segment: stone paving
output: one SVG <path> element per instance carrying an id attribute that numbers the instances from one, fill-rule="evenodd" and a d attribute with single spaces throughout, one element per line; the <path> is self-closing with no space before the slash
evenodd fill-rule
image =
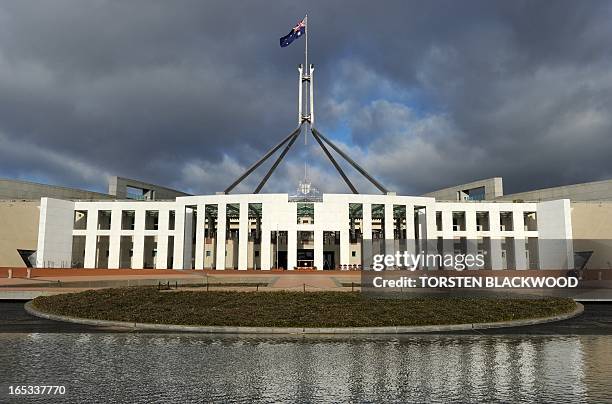
<path id="1" fill-rule="evenodd" d="M 140 284 L 174 283 L 178 284 L 219 283 L 263 283 L 268 284 L 262 289 L 277 290 L 351 290 L 351 288 L 343 287 L 341 283 L 360 282 L 360 273 L 345 271 L 245 271 L 230 270 L 222 271 L 208 270 L 204 271 L 184 270 L 141 270 L 77 269 L 32 269 L 31 278 L 27 279 L 27 270 L 23 268 L 13 269 L 13 277 L 8 279 L 8 268 L 0 268 L 0 297 L 10 291 L 12 296 L 16 291 L 34 291 L 38 290 L 45 293 L 64 293 L 103 287 L 124 286 Z M 227 287 L 232 290 L 252 290 L 254 286 L 234 287 Z"/>

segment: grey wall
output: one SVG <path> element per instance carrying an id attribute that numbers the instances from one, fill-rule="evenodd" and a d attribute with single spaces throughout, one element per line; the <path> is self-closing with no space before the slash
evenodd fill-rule
<path id="1" fill-rule="evenodd" d="M 148 190 L 153 190 L 155 195 L 153 199 L 158 200 L 172 200 L 177 197 L 186 196 L 190 196 L 190 194 L 157 185 L 131 179 L 114 176 L 109 179 L 109 194 L 113 195 L 118 199 L 127 199 L 127 187 L 130 186 L 130 187 Z"/>
<path id="2" fill-rule="evenodd" d="M 612 201 L 612 180 L 607 180 L 584 183 L 555 187 L 504 195 L 503 191 L 502 178 L 495 177 L 446 188 L 428 193 L 422 196 L 434 197 L 438 200 L 445 200 L 458 201 L 457 192 L 465 190 L 483 187 L 485 188 L 485 200 L 490 200 L 511 201 L 515 200 L 532 201 L 546 201 L 562 199 L 569 199 L 572 201 Z"/>
<path id="3" fill-rule="evenodd" d="M 41 197 L 47 197 L 61 199 L 113 199 L 113 196 L 101 193 L 64 187 L 41 184 L 18 180 L 0 179 L 0 199 L 5 200 L 40 200 Z"/>
<path id="4" fill-rule="evenodd" d="M 460 191 L 485 187 L 485 200 L 492 200 L 503 195 L 503 185 L 501 177 L 494 177 L 463 184 L 457 185 L 428 193 L 423 195 L 423 196 L 436 198 L 437 200 L 456 201 L 460 200 L 457 193 Z"/>
<path id="5" fill-rule="evenodd" d="M 569 199 L 573 201 L 601 201 L 612 200 L 612 180 L 604 180 L 600 181 L 592 182 L 563 186 L 542 189 L 512 194 L 497 198 L 501 200 L 512 200 L 521 199 L 525 201 L 543 201 L 561 199 Z"/>

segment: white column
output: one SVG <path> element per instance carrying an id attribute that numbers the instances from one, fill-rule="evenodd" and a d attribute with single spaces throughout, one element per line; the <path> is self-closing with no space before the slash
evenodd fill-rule
<path id="1" fill-rule="evenodd" d="M 350 203 L 343 201 L 336 205 L 337 212 L 333 212 L 338 215 L 339 222 L 338 227 L 334 230 L 339 231 L 339 243 L 338 256 L 334 257 L 335 265 L 334 269 L 339 268 L 340 265 L 348 265 L 350 262 L 350 228 L 349 209 Z"/>
<path id="2" fill-rule="evenodd" d="M 445 207 L 442 211 L 442 224 L 443 250 L 440 254 L 454 254 L 454 235 L 453 231 L 452 208 L 450 207 Z M 443 267 L 446 269 L 452 269 L 452 267 Z"/>
<path id="3" fill-rule="evenodd" d="M 517 270 L 524 270 L 528 269 L 528 264 L 526 259 L 525 236 L 523 210 L 513 209 L 513 222 L 514 244 L 514 250 L 515 254 L 514 259 Z"/>
<path id="4" fill-rule="evenodd" d="M 526 256 L 526 248 L 525 244 L 526 240 L 524 237 L 514 237 L 514 248 L 515 256 L 514 258 L 517 271 L 518 270 L 524 270 L 528 269 L 527 261 Z"/>
<path id="5" fill-rule="evenodd" d="M 567 269 L 574 268 L 574 259 L 572 223 L 570 202 L 569 198 L 560 200 L 541 202 L 537 204 L 537 216 L 539 255 L 540 269 Z"/>
<path id="6" fill-rule="evenodd" d="M 426 240 L 422 246 L 420 251 L 424 251 L 427 253 L 438 253 L 438 236 L 436 218 L 436 203 L 430 203 L 425 205 L 425 234 L 424 236 Z M 436 270 L 439 268 L 433 266 L 427 269 Z"/>
<path id="7" fill-rule="evenodd" d="M 204 244 L 205 222 L 206 218 L 205 213 L 205 204 L 197 204 L 196 230 L 195 260 L 195 270 L 202 270 L 204 267 Z"/>
<path id="8" fill-rule="evenodd" d="M 260 254 L 261 264 L 261 270 L 270 270 L 271 266 L 271 255 L 272 251 L 271 244 L 271 231 L 268 225 L 264 223 L 262 218 L 261 250 Z"/>
<path id="9" fill-rule="evenodd" d="M 38 228 L 37 251 L 36 267 L 40 268 L 45 267 L 71 267 L 73 253 L 72 249 L 73 239 L 74 215 L 74 202 L 43 197 L 40 202 L 40 207 Z"/>
<path id="10" fill-rule="evenodd" d="M 287 270 L 293 270 L 297 265 L 297 232 L 295 228 L 292 228 L 287 231 L 288 235 L 287 240 Z"/>
<path id="11" fill-rule="evenodd" d="M 142 208 L 135 210 L 135 223 L 134 227 L 133 248 L 132 264 L 132 268 L 138 269 L 142 269 L 144 265 L 144 242 L 145 220 L 145 210 L 143 206 Z"/>
<path id="12" fill-rule="evenodd" d="M 218 206 L 217 231 L 216 250 L 216 264 L 215 268 L 218 270 L 224 270 L 226 262 L 226 253 L 225 255 L 226 247 L 226 203 L 219 203 Z"/>
<path id="13" fill-rule="evenodd" d="M 372 205 L 369 203 L 364 203 L 362 206 L 362 211 L 363 215 L 362 222 L 362 228 L 363 240 L 367 239 L 372 240 L 372 215 L 371 217 L 372 209 Z"/>
<path id="14" fill-rule="evenodd" d="M 415 253 L 415 233 L 414 210 L 414 205 L 408 204 L 406 207 L 406 250 L 409 253 Z"/>
<path id="15" fill-rule="evenodd" d="M 115 208 L 111 212 L 111 227 L 109 239 L 109 249 L 108 268 L 113 269 L 119 268 L 120 260 L 119 254 L 120 252 L 121 226 L 122 226 L 121 219 L 122 213 L 122 209 Z"/>
<path id="16" fill-rule="evenodd" d="M 184 240 L 184 244 L 183 269 L 192 269 L 193 264 L 192 262 L 193 242 L 192 233 L 193 235 L 194 217 L 194 213 L 192 208 L 185 207 L 185 217 Z"/>
<path id="17" fill-rule="evenodd" d="M 324 247 L 323 238 L 323 230 L 314 230 L 314 266 L 319 270 L 323 270 L 323 251 Z"/>
<path id="18" fill-rule="evenodd" d="M 384 220 L 385 254 L 395 254 L 394 231 L 394 225 L 393 227 L 394 220 L 393 209 L 394 205 L 387 203 L 384 206 Z"/>
<path id="19" fill-rule="evenodd" d="M 339 265 L 348 265 L 350 262 L 350 232 L 348 228 L 344 228 L 340 230 L 340 260 Z"/>
<path id="20" fill-rule="evenodd" d="M 157 249 L 156 264 L 155 269 L 167 269 L 168 241 L 169 213 L 169 209 L 160 209 L 159 212 L 158 226 Z"/>
<path id="21" fill-rule="evenodd" d="M 97 222 L 98 210 L 94 208 L 87 211 L 87 219 L 86 242 L 85 249 L 84 268 L 95 268 L 96 264 L 96 255 L 97 233 Z"/>
<path id="22" fill-rule="evenodd" d="M 238 268 L 240 270 L 247 270 L 248 258 L 247 256 L 248 252 L 248 235 L 249 229 L 248 206 L 248 202 L 240 202 L 239 223 L 239 235 Z"/>
<path id="23" fill-rule="evenodd" d="M 363 269 L 370 268 L 372 264 L 372 256 L 373 252 L 372 239 L 372 205 L 369 203 L 363 203 L 362 208 L 362 235 L 363 239 L 362 248 L 362 255 Z"/>
<path id="24" fill-rule="evenodd" d="M 501 243 L 502 245 L 502 240 L 498 237 L 495 238 L 491 237 L 490 242 L 490 253 L 491 269 L 496 270 L 500 270 L 504 269 L 503 265 L 502 252 Z"/>
<path id="25" fill-rule="evenodd" d="M 502 237 L 500 229 L 500 215 L 499 210 L 489 210 L 489 221 L 491 237 L 490 240 L 490 256 L 491 268 L 494 270 L 499 270 L 503 269 L 502 250 L 501 246 L 502 242 Z"/>
<path id="26" fill-rule="evenodd" d="M 183 263 L 184 255 L 185 229 L 185 205 L 180 205 L 176 207 L 175 216 L 175 231 L 174 240 L 173 269 L 184 269 L 184 261 Z"/>
<path id="27" fill-rule="evenodd" d="M 477 235 L 476 230 L 476 211 L 474 210 L 466 210 L 465 212 L 466 228 L 466 236 L 467 238 L 476 239 Z"/>
<path id="28" fill-rule="evenodd" d="M 466 233 L 467 249 L 466 253 L 475 256 L 478 252 L 478 238 L 476 230 L 476 210 L 466 210 L 465 213 L 466 229 Z M 467 269 L 478 269 L 474 264 Z"/>
<path id="29" fill-rule="evenodd" d="M 437 245 L 437 234 L 436 211 L 436 205 L 433 203 L 425 205 L 425 233 L 424 237 L 435 242 Z"/>

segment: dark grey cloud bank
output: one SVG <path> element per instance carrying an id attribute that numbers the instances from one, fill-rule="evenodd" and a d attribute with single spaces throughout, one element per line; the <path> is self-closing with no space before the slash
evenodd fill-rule
<path id="1" fill-rule="evenodd" d="M 508 192 L 612 177 L 612 23 L 612 3 L 605 1 L 527 1 L 341 2 L 309 1 L 311 59 L 316 65 L 316 108 L 319 128 L 344 146 L 387 186 L 403 194 L 417 194 L 450 184 L 503 175 Z M 286 49 L 278 48 L 278 39 L 306 12 L 302 5 L 287 2 L 125 1 L 7 1 L 0 1 L 0 176 L 104 190 L 107 175 L 129 176 L 198 193 L 221 191 L 245 167 L 296 126 L 297 66 L 303 59 L 302 39 Z M 310 177 L 325 191 L 347 190 L 312 143 L 305 147 L 300 144 L 266 187 L 270 191 L 291 191 L 303 173 L 303 157 L 310 161 Z"/>

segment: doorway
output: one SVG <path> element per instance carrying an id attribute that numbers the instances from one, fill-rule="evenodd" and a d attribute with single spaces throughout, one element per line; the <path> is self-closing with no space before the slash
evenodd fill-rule
<path id="1" fill-rule="evenodd" d="M 276 266 L 276 268 L 287 270 L 287 251 L 278 251 L 277 256 L 278 256 L 278 260 Z"/>
<path id="2" fill-rule="evenodd" d="M 333 251 L 326 251 L 324 252 L 323 261 L 323 269 L 326 270 L 332 270 L 336 268 L 335 261 L 335 255 Z"/>
<path id="3" fill-rule="evenodd" d="M 312 249 L 298 249 L 297 252 L 297 266 L 300 268 L 310 268 L 314 267 L 314 250 Z"/>

